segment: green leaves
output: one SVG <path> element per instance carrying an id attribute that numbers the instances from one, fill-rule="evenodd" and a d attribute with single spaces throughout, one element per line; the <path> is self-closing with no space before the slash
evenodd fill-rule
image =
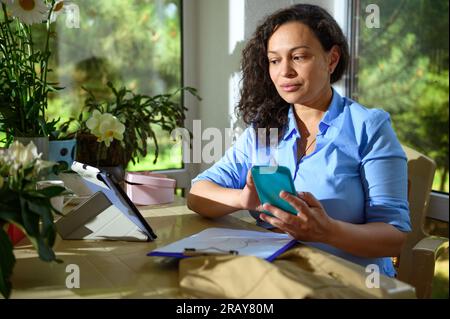
<path id="1" fill-rule="evenodd" d="M 59 196 L 64 193 L 65 188 L 57 186 L 50 186 L 50 187 L 35 191 L 29 191 L 20 193 L 4 188 L 0 191 L 0 225 L 5 222 L 16 226 L 24 232 L 37 251 L 40 259 L 49 262 L 53 261 L 60 262 L 56 257 L 52 248 L 55 242 L 56 234 L 56 228 L 53 221 L 53 214 L 55 210 L 51 205 L 50 199 L 55 196 Z M 9 279 L 11 275 L 15 260 L 12 252 L 13 248 L 6 233 L 0 227 L 0 269 L 0 293 L 6 298 L 10 297 L 11 285 Z"/>
<path id="2" fill-rule="evenodd" d="M 3 230 L 3 226 L 0 221 L 0 257 L 1 255 L 0 262 L 0 292 L 5 298 L 9 298 L 10 296 L 12 285 L 10 280 L 15 262 L 15 257 L 13 253 L 13 247 L 6 232 Z"/>
<path id="3" fill-rule="evenodd" d="M 6 18 L 0 21 L 0 130 L 6 132 L 8 143 L 16 136 L 48 136 L 51 126 L 45 121 L 48 93 L 60 90 L 56 83 L 47 82 L 47 74 L 51 71 L 47 65 L 51 54 L 48 45 L 42 50 L 34 43 L 31 28 L 13 19 Z M 3 11 L 6 16 L 6 8 L 2 2 Z M 47 36 L 50 32 L 49 26 L 46 28 Z"/>
<path id="4" fill-rule="evenodd" d="M 36 196 L 41 196 L 44 198 L 52 198 L 60 195 L 65 192 L 65 188 L 58 186 L 50 186 L 36 191 Z"/>
<path id="5" fill-rule="evenodd" d="M 126 166 L 130 160 L 135 164 L 134 158 L 140 156 L 145 157 L 148 153 L 147 141 L 149 137 L 155 146 L 154 151 L 154 163 L 156 163 L 159 155 L 159 148 L 156 134 L 152 126 L 157 125 L 161 127 L 164 132 L 171 133 L 175 128 L 184 126 L 185 114 L 186 108 L 179 102 L 181 93 L 186 92 L 201 100 L 197 93 L 196 89 L 189 87 L 183 87 L 170 94 L 163 94 L 152 96 L 141 94 L 137 94 L 123 86 L 117 90 L 112 83 L 108 81 L 107 85 L 113 93 L 113 98 L 110 100 L 98 100 L 91 91 L 83 87 L 83 89 L 89 94 L 85 101 L 84 113 L 82 112 L 78 118 L 80 125 L 80 133 L 89 133 L 86 123 L 87 119 L 84 114 L 90 115 L 96 110 L 102 113 L 107 112 L 118 118 L 126 127 L 121 145 L 122 154 L 124 153 L 122 165 Z M 61 126 L 66 129 L 76 119 L 71 119 Z M 117 165 L 116 163 L 105 163 L 100 161 L 100 166 Z M 99 163 L 93 163 L 95 166 Z"/>
<path id="6" fill-rule="evenodd" d="M 448 46 L 448 15 L 449 1 L 434 1 L 432 6 L 421 0 L 413 0 L 398 2 L 386 0 L 381 0 L 377 3 L 383 10 L 381 21 L 382 28 L 375 30 L 361 26 L 359 39 L 358 86 L 358 101 L 366 106 L 381 108 L 391 113 L 394 129 L 401 142 L 433 158 L 444 172 L 448 170 L 448 112 L 449 72 L 448 61 L 449 57 Z M 360 8 L 365 8 L 372 1 L 363 0 Z M 443 184 L 441 190 L 445 191 Z"/>

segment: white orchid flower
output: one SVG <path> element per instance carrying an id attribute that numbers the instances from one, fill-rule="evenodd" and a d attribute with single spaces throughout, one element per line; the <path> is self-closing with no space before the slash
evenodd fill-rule
<path id="1" fill-rule="evenodd" d="M 29 173 L 28 177 L 37 177 L 40 173 L 40 172 L 57 164 L 56 162 L 41 160 L 42 153 L 38 153 L 35 145 L 32 141 L 26 146 L 17 141 L 15 141 L 6 151 L 0 154 L 2 158 L 1 161 L 5 163 L 8 168 L 8 175 L 17 178 L 19 174 L 23 174 L 24 170 L 32 165 L 33 167 L 32 171 Z"/>
<path id="2" fill-rule="evenodd" d="M 42 153 L 38 154 L 37 149 L 33 142 L 30 142 L 26 147 L 18 141 L 15 141 L 8 149 L 0 151 L 0 176 L 2 179 L 0 187 L 1 188 L 7 180 L 10 186 L 16 185 L 12 187 L 22 187 L 24 179 L 29 185 L 30 181 L 34 181 L 40 178 L 41 173 L 46 173 L 47 169 L 56 165 L 56 162 L 41 160 Z M 5 181 L 4 176 L 8 177 Z"/>
<path id="3" fill-rule="evenodd" d="M 47 161 L 39 159 L 36 162 L 34 167 L 33 168 L 33 174 L 36 175 L 40 174 L 41 172 L 42 171 L 51 167 L 55 166 L 58 163 L 51 161 Z"/>
<path id="4" fill-rule="evenodd" d="M 125 127 L 116 117 L 109 113 L 101 113 L 97 110 L 94 110 L 92 115 L 85 124 L 90 130 L 91 133 L 97 137 L 97 142 L 104 142 L 108 148 L 113 139 L 122 140 Z"/>
<path id="5" fill-rule="evenodd" d="M 6 163 L 10 162 L 10 161 L 9 157 L 10 159 L 9 153 L 7 149 L 0 149 L 0 164 Z"/>
<path id="6" fill-rule="evenodd" d="M 111 142 L 115 139 L 119 140 L 123 140 L 123 134 L 125 130 L 125 126 L 115 117 L 108 113 L 104 113 L 101 118 L 101 122 L 99 126 L 99 131 L 98 142 L 104 142 L 107 147 L 109 147 Z"/>
<path id="7" fill-rule="evenodd" d="M 36 159 L 41 157 L 42 153 L 40 154 L 37 153 L 37 149 L 35 145 L 32 141 L 26 146 L 25 146 L 18 141 L 15 141 L 8 150 L 12 160 L 14 164 L 19 165 L 25 167 L 32 163 Z"/>
<path id="8" fill-rule="evenodd" d="M 86 125 L 88 127 L 92 134 L 98 137 L 100 135 L 99 130 L 99 126 L 101 122 L 101 119 L 102 115 L 98 110 L 94 110 L 91 117 L 87 120 Z"/>

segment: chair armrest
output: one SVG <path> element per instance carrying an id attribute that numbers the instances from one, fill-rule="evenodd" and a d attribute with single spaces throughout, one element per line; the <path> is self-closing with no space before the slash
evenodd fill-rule
<path id="1" fill-rule="evenodd" d="M 432 254 L 435 260 L 441 255 L 443 251 L 449 247 L 449 239 L 447 238 L 435 236 L 428 236 L 417 243 L 413 248 L 413 254 L 425 254 L 427 255 Z"/>
<path id="2" fill-rule="evenodd" d="M 448 238 L 434 236 L 430 236 L 423 239 L 416 244 L 413 249 L 413 272 L 411 277 L 413 286 L 416 286 L 416 294 L 418 298 L 431 298 L 432 286 L 435 268 L 435 261 L 445 249 L 448 249 L 449 243 Z"/>

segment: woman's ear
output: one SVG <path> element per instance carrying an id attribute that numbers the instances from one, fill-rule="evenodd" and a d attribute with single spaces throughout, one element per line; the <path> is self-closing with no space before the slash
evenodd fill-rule
<path id="1" fill-rule="evenodd" d="M 329 60 L 328 67 L 330 75 L 331 74 L 333 73 L 339 62 L 341 53 L 340 50 L 340 48 L 336 45 L 334 45 L 330 50 L 328 54 Z"/>

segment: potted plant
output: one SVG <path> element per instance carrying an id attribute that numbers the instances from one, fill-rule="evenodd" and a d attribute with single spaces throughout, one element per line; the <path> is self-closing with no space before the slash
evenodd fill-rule
<path id="1" fill-rule="evenodd" d="M 15 262 L 11 240 L 5 230 L 9 225 L 13 225 L 24 233 L 38 252 L 40 259 L 46 261 L 58 261 L 52 249 L 56 235 L 55 227 L 53 222 L 54 214 L 60 213 L 52 206 L 51 199 L 64 193 L 66 189 L 57 185 L 42 189 L 37 189 L 38 180 L 47 179 L 56 163 L 42 160 L 33 142 L 26 146 L 15 140 L 9 149 L 0 150 L 0 271 L 0 294 L 7 299 L 10 295 L 12 286 L 10 280 Z"/>
<path id="2" fill-rule="evenodd" d="M 67 131 L 75 123 L 75 133 L 77 140 L 77 161 L 99 167 L 119 167 L 123 170 L 131 160 L 133 164 L 138 156 L 146 156 L 149 152 L 146 140 L 151 139 L 154 145 L 155 164 L 157 160 L 159 149 L 157 138 L 152 125 L 159 125 L 164 131 L 169 133 L 176 128 L 184 125 L 186 108 L 174 99 L 185 90 L 199 99 L 196 89 L 189 87 L 178 88 L 174 93 L 151 96 L 135 93 L 125 87 L 116 89 L 110 81 L 107 85 L 113 94 L 113 98 L 109 100 L 98 100 L 91 91 L 87 90 L 88 94 L 82 111 L 77 119 L 71 119 L 62 125 L 61 131 Z"/>
<path id="3" fill-rule="evenodd" d="M 50 92 L 55 92 L 61 89 L 49 81 L 48 75 L 50 71 L 48 64 L 50 56 L 51 23 L 63 6 L 63 1 L 31 0 L 26 1 L 0 0 L 2 12 L 0 19 L 0 131 L 6 133 L 6 145 L 10 145 L 14 139 L 20 139 L 26 143 L 33 139 L 39 150 L 44 153 L 42 157 L 47 158 L 48 152 L 48 136 L 55 128 L 57 120 L 48 121 L 45 116 L 48 103 L 48 96 Z M 45 42 L 42 49 L 34 42 L 31 24 L 45 24 Z"/>

